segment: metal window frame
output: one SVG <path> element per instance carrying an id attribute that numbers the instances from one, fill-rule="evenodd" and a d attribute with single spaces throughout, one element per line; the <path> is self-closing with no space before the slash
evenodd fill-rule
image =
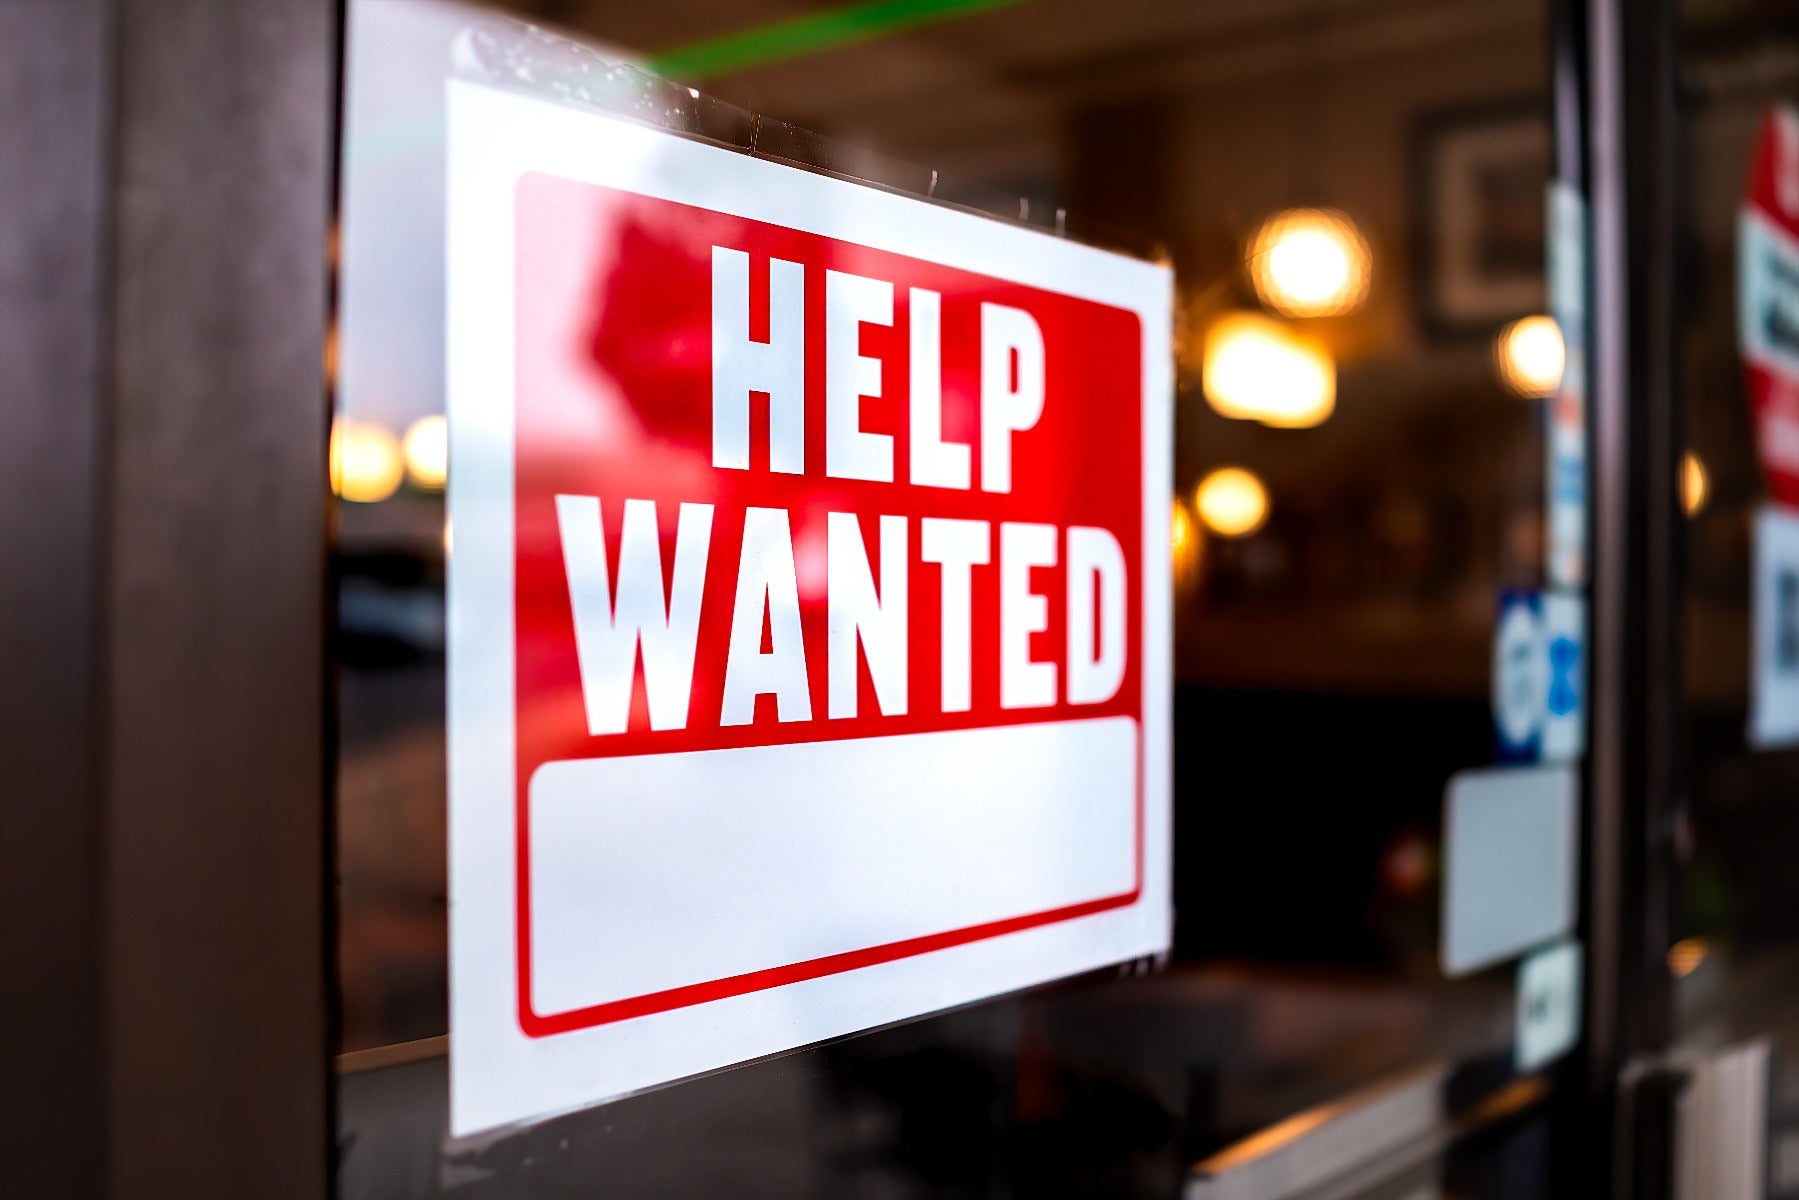
<path id="1" fill-rule="evenodd" d="M 1590 753 L 1586 765 L 1586 871 L 1582 925 L 1589 965 L 1583 1053 L 1565 1066 L 1558 1081 L 1558 1164 L 1567 1196 L 1651 1197 L 1666 1194 L 1661 1141 L 1632 1081 L 1643 1058 L 1667 1046 L 1671 1034 L 1672 986 L 1664 964 L 1674 871 L 1673 838 L 1683 764 L 1680 733 L 1682 529 L 1677 488 L 1682 422 L 1676 379 L 1676 159 L 1674 89 L 1675 0 L 1562 0 L 1556 5 L 1554 58 L 1559 167 L 1581 171 L 1590 205 L 1591 295 L 1589 432 L 1592 510 Z"/>

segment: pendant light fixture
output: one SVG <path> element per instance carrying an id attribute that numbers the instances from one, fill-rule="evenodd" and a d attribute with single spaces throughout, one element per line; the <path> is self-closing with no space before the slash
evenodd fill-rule
<path id="1" fill-rule="evenodd" d="M 1258 296 L 1265 305 L 1287 316 L 1305 318 L 1345 314 L 1359 308 L 1368 296 L 1371 272 L 1371 248 L 1355 224 L 1345 213 L 1329 208 L 1298 208 L 1281 211 L 1268 218 L 1256 233 L 1250 245 L 1250 273 Z"/>
<path id="2" fill-rule="evenodd" d="M 1336 384 L 1334 361 L 1326 347 L 1294 329 L 1291 325 L 1258 312 L 1244 311 L 1224 314 L 1207 330 L 1202 368 L 1202 389 L 1209 404 L 1222 415 L 1281 428 L 1308 428 L 1322 423 L 1334 411 Z"/>

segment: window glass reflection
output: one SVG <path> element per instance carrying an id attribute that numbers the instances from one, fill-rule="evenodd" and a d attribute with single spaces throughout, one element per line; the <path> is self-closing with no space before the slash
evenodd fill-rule
<path id="1" fill-rule="evenodd" d="M 1448 981 L 1439 966 L 1443 786 L 1453 772 L 1495 761 L 1492 637 L 1502 590 L 1543 584 L 1544 405 L 1567 358 L 1543 283 L 1549 132 L 1540 5 L 1335 4 L 942 5 L 934 20 L 840 37 L 769 6 L 535 6 L 557 33 L 518 30 L 503 11 L 418 0 L 360 0 L 349 7 L 333 482 L 338 497 L 338 874 L 343 1186 L 347 1195 L 513 1194 L 528 1172 L 554 1190 L 605 1177 L 623 1194 L 680 1194 L 759 1178 L 771 1194 L 1167 1194 L 1196 1162 L 1295 1114 L 1433 1063 L 1461 1094 L 1483 1095 L 1513 1078 L 1514 994 L 1509 968 Z M 1085 979 L 725 1072 L 473 1145 L 442 1145 L 446 1012 L 444 569 L 456 543 L 444 510 L 444 81 L 469 63 L 471 29 L 484 30 L 480 52 L 564 102 L 616 101 L 622 60 L 665 69 L 688 128 L 706 137 L 1173 262 L 1178 288 L 1175 485 L 1170 503 L 1175 597 L 1176 949 L 1158 973 Z M 1696 437 L 1687 493 L 1695 517 L 1723 530 L 1741 492 L 1725 442 Z M 638 348 L 599 339 L 593 349 L 625 365 Z"/>

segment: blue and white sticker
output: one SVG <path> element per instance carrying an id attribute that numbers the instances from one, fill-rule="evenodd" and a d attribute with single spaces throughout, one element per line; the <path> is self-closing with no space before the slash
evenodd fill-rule
<path id="1" fill-rule="evenodd" d="M 1538 757 L 1543 723 L 1544 671 L 1545 662 L 1539 593 L 1527 591 L 1509 591 L 1502 594 L 1493 645 L 1492 666 L 1492 703 L 1499 757 L 1507 761 L 1533 761 Z"/>
<path id="2" fill-rule="evenodd" d="M 1560 588 L 1582 588 L 1587 580 L 1587 444 L 1586 423 L 1587 369 L 1586 336 L 1586 207 L 1581 192 L 1568 182 L 1551 182 L 1546 200 L 1548 276 L 1551 312 L 1564 341 L 1565 361 L 1561 382 L 1555 394 L 1544 400 L 1546 419 L 1545 567 L 1549 583 Z"/>
<path id="3" fill-rule="evenodd" d="M 1558 591 L 1541 592 L 1516 590 L 1502 593 L 1493 646 L 1492 697 L 1498 758 L 1510 762 L 1571 762 L 1580 759 L 1585 750 L 1585 600 L 1577 594 Z"/>
<path id="4" fill-rule="evenodd" d="M 1575 594 L 1551 591 L 1541 595 L 1541 610 L 1544 644 L 1545 680 L 1540 758 L 1546 762 L 1571 762 L 1580 759 L 1585 750 L 1585 667 L 1586 606 L 1583 598 Z"/>

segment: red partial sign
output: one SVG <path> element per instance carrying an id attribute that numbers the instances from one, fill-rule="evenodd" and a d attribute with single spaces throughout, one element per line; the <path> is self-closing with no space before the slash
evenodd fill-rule
<path id="1" fill-rule="evenodd" d="M 1755 144 L 1739 227 L 1739 337 L 1758 455 L 1772 497 L 1789 506 L 1799 506 L 1799 110 L 1781 105 L 1768 111 Z"/>

